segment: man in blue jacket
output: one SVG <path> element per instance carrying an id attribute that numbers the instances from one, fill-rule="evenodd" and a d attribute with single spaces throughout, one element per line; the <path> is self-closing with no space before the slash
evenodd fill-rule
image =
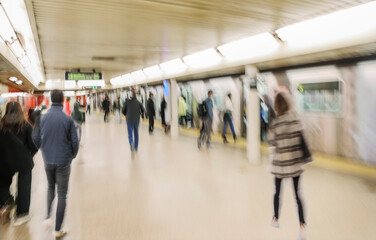
<path id="1" fill-rule="evenodd" d="M 210 144 L 211 138 L 211 134 L 213 118 L 213 99 L 212 101 L 213 92 L 214 91 L 210 90 L 208 92 L 208 98 L 204 101 L 205 103 L 206 110 L 206 114 L 207 115 L 203 116 L 203 126 L 200 132 L 200 135 L 198 139 L 198 148 L 201 148 L 201 144 L 202 145 L 204 140 L 206 139 L 207 148 L 210 148 L 211 146 L 211 142 Z"/>
<path id="2" fill-rule="evenodd" d="M 49 223 L 50 219 L 51 206 L 55 195 L 55 185 L 57 185 L 58 200 L 56 216 L 55 232 L 54 233 L 56 238 L 60 238 L 66 235 L 68 233 L 61 228 L 64 218 L 66 203 L 66 198 L 68 187 L 71 161 L 75 158 L 78 152 L 79 143 L 75 126 L 73 120 L 63 112 L 63 92 L 60 90 L 53 90 L 51 93 L 52 106 L 47 113 L 37 120 L 33 133 L 33 139 L 38 148 L 40 147 L 43 156 L 48 183 L 47 210 L 47 220 Z"/>

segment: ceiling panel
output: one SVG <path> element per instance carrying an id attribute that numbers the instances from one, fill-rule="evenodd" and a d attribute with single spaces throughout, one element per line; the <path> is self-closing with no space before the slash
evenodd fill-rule
<path id="1" fill-rule="evenodd" d="M 32 0 L 47 78 L 52 79 L 63 78 L 64 70 L 77 69 L 95 69 L 103 72 L 104 79 L 108 81 L 112 77 L 188 54 L 235 40 L 244 37 L 267 31 L 272 31 L 276 29 L 293 23 L 371 1 L 362 0 L 346 0 L 342 1 L 324 0 L 261 0 L 179 0 L 58 0 Z"/>

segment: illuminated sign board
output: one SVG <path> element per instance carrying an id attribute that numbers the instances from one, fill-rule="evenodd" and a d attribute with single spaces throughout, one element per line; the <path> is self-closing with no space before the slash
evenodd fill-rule
<path id="1" fill-rule="evenodd" d="M 66 72 L 65 75 L 65 80 L 101 80 L 102 78 L 102 73 L 90 72 Z"/>

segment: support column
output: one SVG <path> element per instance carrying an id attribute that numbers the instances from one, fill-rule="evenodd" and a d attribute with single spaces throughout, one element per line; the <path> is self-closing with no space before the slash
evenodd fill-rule
<path id="1" fill-rule="evenodd" d="M 177 88 L 177 84 L 175 79 L 170 79 L 170 94 L 171 114 L 171 130 L 170 128 L 172 138 L 177 138 L 179 134 L 178 129 L 178 113 Z"/>
<path id="2" fill-rule="evenodd" d="M 245 87 L 248 88 L 246 96 L 246 101 L 247 105 L 246 109 L 247 111 L 246 115 L 247 119 L 247 157 L 249 161 L 253 164 L 261 164 L 260 143 L 260 101 L 258 96 L 258 92 L 256 86 L 256 76 L 258 72 L 257 68 L 252 65 L 246 65 L 245 68 L 246 78 L 250 84 L 246 84 Z"/>

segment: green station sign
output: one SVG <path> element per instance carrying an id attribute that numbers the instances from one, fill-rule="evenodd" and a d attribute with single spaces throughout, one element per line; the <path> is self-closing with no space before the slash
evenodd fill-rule
<path id="1" fill-rule="evenodd" d="M 66 72 L 65 75 L 65 80 L 101 80 L 102 78 L 102 73 L 90 72 Z"/>

